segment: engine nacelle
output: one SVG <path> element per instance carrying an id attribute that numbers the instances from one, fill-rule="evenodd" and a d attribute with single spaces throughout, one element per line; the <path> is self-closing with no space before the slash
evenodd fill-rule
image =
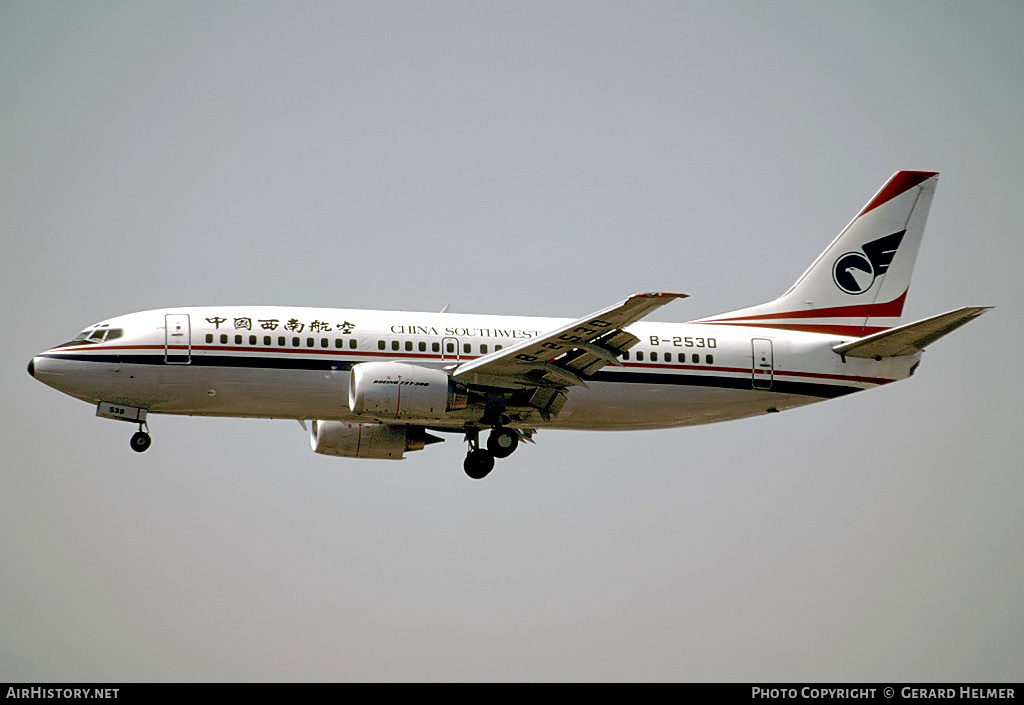
<path id="1" fill-rule="evenodd" d="M 404 452 L 422 450 L 427 443 L 443 440 L 429 435 L 420 427 L 398 426 L 370 423 L 328 421 L 312 421 L 311 430 L 311 448 L 318 454 L 346 457 L 388 459 L 402 460 Z"/>
<path id="2" fill-rule="evenodd" d="M 452 381 L 444 371 L 396 362 L 358 363 L 352 367 L 349 385 L 349 406 L 352 413 L 387 419 L 435 419 L 444 417 L 448 412 L 464 409 L 468 406 L 468 392 Z"/>

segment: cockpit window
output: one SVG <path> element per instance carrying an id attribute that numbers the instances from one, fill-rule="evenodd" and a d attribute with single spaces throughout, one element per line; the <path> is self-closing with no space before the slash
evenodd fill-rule
<path id="1" fill-rule="evenodd" d="M 114 329 L 108 328 L 109 323 L 104 325 L 86 329 L 70 342 L 57 347 L 64 347 L 72 345 L 85 344 L 97 344 L 105 341 L 108 342 L 123 337 L 124 333 L 123 329 Z"/>

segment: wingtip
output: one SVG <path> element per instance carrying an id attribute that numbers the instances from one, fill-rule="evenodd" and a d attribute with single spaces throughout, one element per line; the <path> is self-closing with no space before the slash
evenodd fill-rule
<path id="1" fill-rule="evenodd" d="M 633 296 L 645 298 L 688 298 L 689 294 L 680 293 L 658 292 L 645 292 L 636 294 Z"/>

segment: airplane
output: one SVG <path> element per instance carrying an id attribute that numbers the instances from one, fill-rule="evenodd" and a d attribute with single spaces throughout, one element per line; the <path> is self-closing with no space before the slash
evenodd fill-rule
<path id="1" fill-rule="evenodd" d="M 686 294 L 643 292 L 578 319 L 460 314 L 370 310 L 229 305 L 162 309 L 126 314 L 91 325 L 71 341 L 37 354 L 28 365 L 29 374 L 46 385 L 96 406 L 97 416 L 139 424 L 130 445 L 138 453 L 151 447 L 147 414 L 294 419 L 308 429 L 313 452 L 332 456 L 396 460 L 443 439 L 436 433 L 462 434 L 469 445 L 463 471 L 478 480 L 542 429 L 620 430 L 680 427 L 775 413 L 899 381 L 915 374 L 925 347 L 992 308 L 964 307 L 902 326 L 900 320 L 938 175 L 935 171 L 900 171 L 890 178 L 786 293 L 769 302 L 684 323 L 640 322 L 650 313 Z"/>

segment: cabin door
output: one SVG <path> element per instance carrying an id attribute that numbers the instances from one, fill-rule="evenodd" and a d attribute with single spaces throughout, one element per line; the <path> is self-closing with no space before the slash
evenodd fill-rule
<path id="1" fill-rule="evenodd" d="M 752 343 L 752 387 L 755 389 L 770 390 L 772 386 L 774 369 L 773 360 L 773 347 L 771 339 L 761 338 L 753 338 Z"/>
<path id="2" fill-rule="evenodd" d="M 188 314 L 166 314 L 165 319 L 165 363 L 170 364 L 190 364 L 191 346 L 190 318 Z"/>

